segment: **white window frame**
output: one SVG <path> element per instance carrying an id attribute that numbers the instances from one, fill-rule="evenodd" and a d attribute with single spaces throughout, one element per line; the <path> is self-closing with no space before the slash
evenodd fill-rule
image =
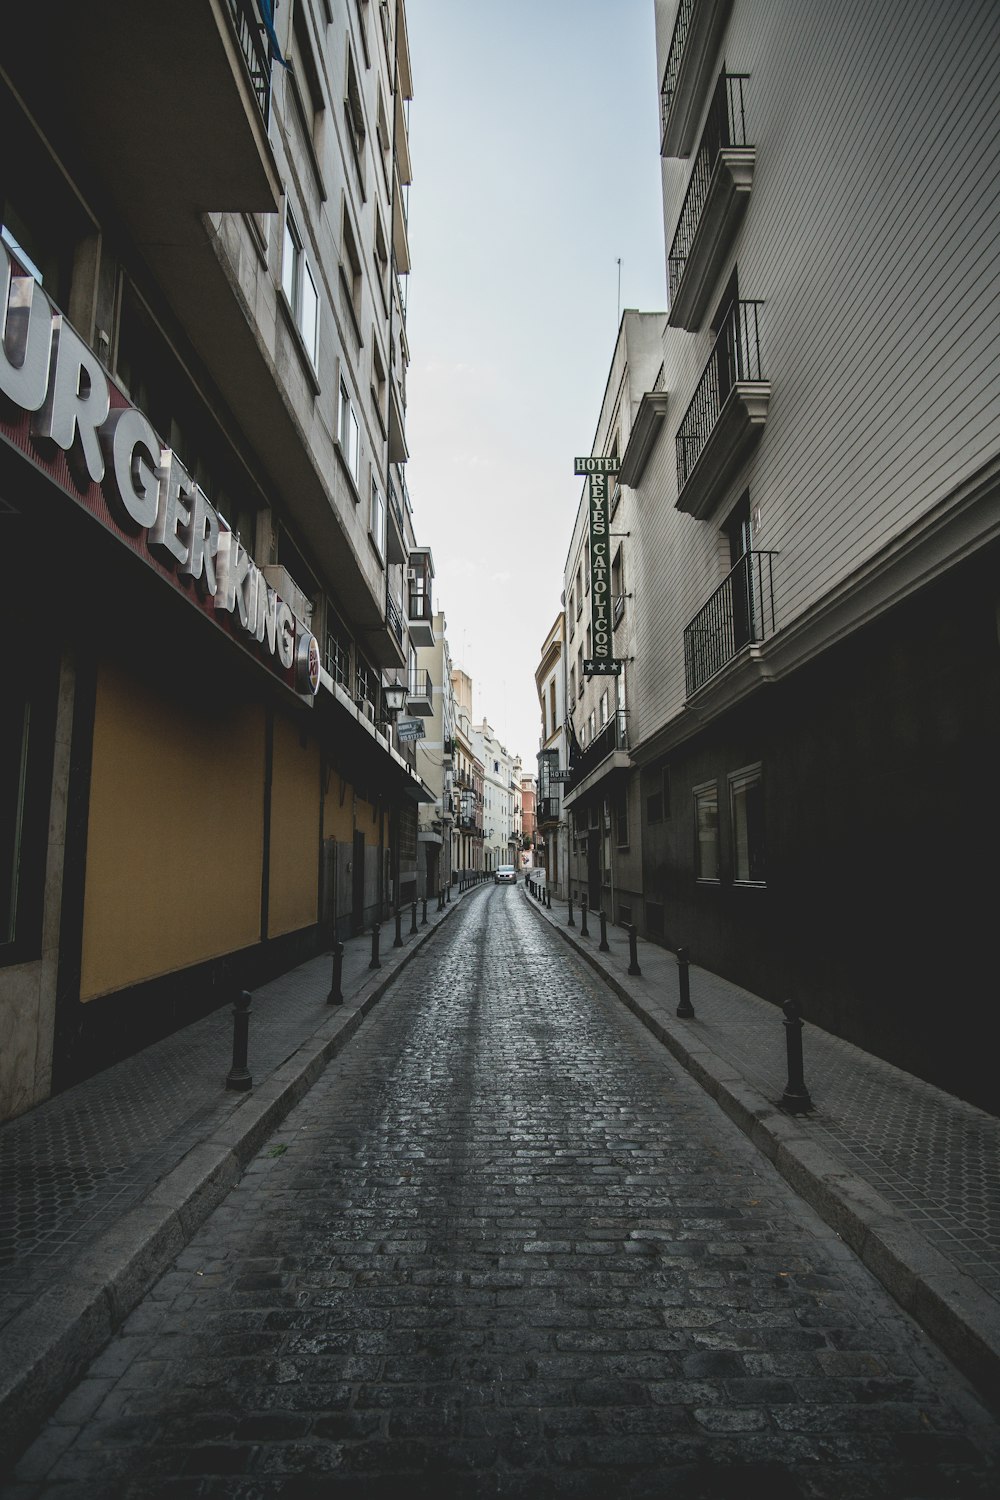
<path id="1" fill-rule="evenodd" d="M 354 405 L 347 382 L 342 376 L 340 382 L 340 406 L 338 422 L 338 438 L 343 458 L 360 497 L 360 428 Z"/>
<path id="2" fill-rule="evenodd" d="M 738 795 L 747 788 L 755 784 L 763 790 L 763 780 L 762 763 L 758 762 L 730 773 L 727 778 L 729 791 L 729 809 L 732 847 L 733 885 L 765 888 L 767 879 L 752 879 L 749 872 L 749 841 L 745 814 L 739 815 Z M 766 865 L 766 853 L 764 853 L 765 869 Z M 746 873 L 741 873 L 741 869 L 745 869 Z"/>
<path id="3" fill-rule="evenodd" d="M 285 222 L 283 232 L 281 286 L 292 314 L 293 321 L 301 337 L 310 361 L 315 370 L 318 366 L 320 307 L 319 291 L 305 252 L 302 238 L 290 207 L 286 203 Z"/>
<path id="4" fill-rule="evenodd" d="M 717 779 L 692 787 L 694 834 L 694 866 L 695 878 L 698 883 L 717 885 L 721 883 L 720 824 L 719 791 Z M 710 797 L 714 800 L 715 811 L 714 838 L 715 850 L 715 874 L 703 873 L 703 849 L 706 842 L 701 836 L 700 807 L 702 800 Z"/>
<path id="5" fill-rule="evenodd" d="M 371 481 L 371 488 L 369 514 L 369 531 L 380 559 L 384 561 L 386 550 L 386 502 L 380 491 L 377 481 L 373 473 Z"/>

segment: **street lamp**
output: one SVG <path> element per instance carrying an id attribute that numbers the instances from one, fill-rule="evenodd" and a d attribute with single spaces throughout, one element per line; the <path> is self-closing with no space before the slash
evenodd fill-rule
<path id="1" fill-rule="evenodd" d="M 407 694 L 406 686 L 396 681 L 383 686 L 383 696 L 385 712 L 389 723 L 394 723 L 405 706 Z"/>

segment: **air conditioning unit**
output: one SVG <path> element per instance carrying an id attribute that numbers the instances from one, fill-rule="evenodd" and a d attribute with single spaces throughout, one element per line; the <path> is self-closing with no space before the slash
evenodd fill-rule
<path id="1" fill-rule="evenodd" d="M 406 577 L 407 581 L 415 581 L 418 575 L 416 569 L 412 567 L 408 567 L 406 570 Z"/>

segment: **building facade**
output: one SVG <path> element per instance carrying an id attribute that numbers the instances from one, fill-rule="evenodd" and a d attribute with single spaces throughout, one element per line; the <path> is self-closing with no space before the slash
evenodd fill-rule
<path id="1" fill-rule="evenodd" d="M 435 799 L 419 808 L 418 891 L 419 896 L 435 895 L 452 880 L 452 838 L 455 821 L 453 774 L 454 763 L 455 712 L 451 660 L 447 641 L 445 615 L 439 611 L 433 617 L 434 646 L 418 648 L 411 676 L 412 693 L 408 705 L 411 713 L 423 714 L 423 736 L 417 740 L 417 772 Z"/>
<path id="2" fill-rule="evenodd" d="M 548 633 L 534 674 L 541 715 L 540 747 L 537 760 L 538 770 L 536 789 L 536 824 L 539 863 L 544 867 L 550 890 L 561 897 L 566 895 L 569 883 L 568 830 L 563 804 L 564 779 L 570 775 L 569 724 L 567 697 L 566 625 L 565 613 L 560 611 Z"/>
<path id="3" fill-rule="evenodd" d="M 0 1113 L 9 1116 L 308 955 L 337 933 L 359 930 L 417 887 L 417 806 L 429 796 L 386 710 L 382 689 L 409 669 L 411 637 L 432 618 L 429 554 L 417 548 L 405 492 L 405 417 L 409 55 L 404 4 L 330 7 L 308 0 L 280 6 L 272 43 L 251 0 L 172 8 L 139 2 L 123 11 L 24 11 L 0 76 L 5 162 L 0 253 L 0 538 L 5 566 L 1 663 L 5 702 L 0 829 Z M 36 622 L 30 654 L 15 642 L 27 609 Z M 168 120 L 150 99 L 184 99 Z"/>
<path id="4" fill-rule="evenodd" d="M 659 368 L 617 444 L 623 505 L 632 494 L 629 549 L 628 773 L 641 842 L 640 931 L 777 1002 L 794 996 L 807 1018 L 982 1106 L 998 1108 L 984 1010 L 970 1003 L 962 1027 L 941 1025 L 943 995 L 979 995 L 992 970 L 989 940 L 1000 810 L 996 778 L 973 771 L 995 764 L 1000 746 L 1000 387 L 996 379 L 1000 197 L 982 189 L 1000 169 L 993 114 L 1000 81 L 1000 11 L 986 0 L 915 13 L 900 0 L 875 8 L 858 0 L 809 16 L 791 0 L 656 0 L 668 310 Z M 600 452 L 615 454 L 614 423 L 601 433 Z"/>

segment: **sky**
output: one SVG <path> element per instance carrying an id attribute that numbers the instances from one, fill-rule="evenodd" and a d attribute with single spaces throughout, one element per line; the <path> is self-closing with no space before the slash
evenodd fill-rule
<path id="1" fill-rule="evenodd" d="M 407 0 L 407 14 L 414 87 L 409 126 L 413 173 L 408 219 L 412 272 L 408 279 L 407 479 L 418 542 L 434 552 L 434 604 L 445 612 L 451 657 L 474 678 L 473 718 L 486 717 L 509 750 L 534 771 L 541 725 L 534 675 L 544 640 L 561 607 L 562 574 L 583 482 L 573 476 L 573 458 L 590 452 L 623 308 L 657 311 L 666 306 L 653 0 L 508 0 L 501 6 L 474 0 Z"/>

